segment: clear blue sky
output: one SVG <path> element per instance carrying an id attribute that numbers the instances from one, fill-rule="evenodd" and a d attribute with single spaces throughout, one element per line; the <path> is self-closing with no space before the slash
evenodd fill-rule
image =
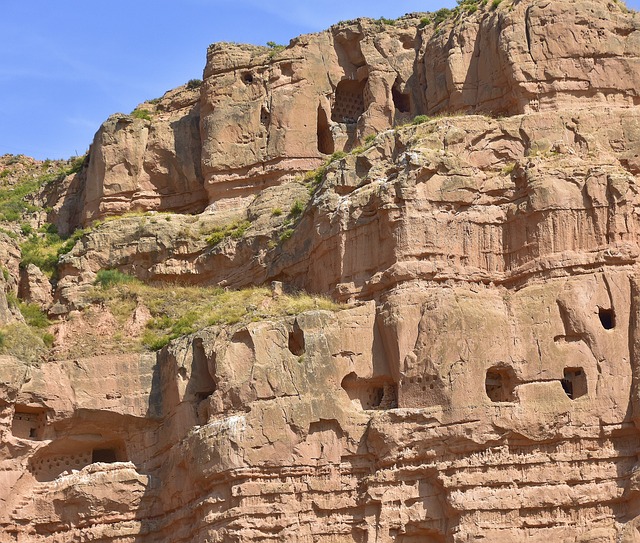
<path id="1" fill-rule="evenodd" d="M 4 1 L 0 21 L 0 153 L 26 154 L 38 158 L 63 158 L 85 152 L 100 124 L 113 112 L 129 112 L 143 100 L 161 96 L 165 91 L 202 76 L 207 46 L 216 41 L 246 42 L 263 45 L 268 41 L 286 44 L 297 35 L 321 30 L 338 21 L 362 16 L 395 18 L 408 12 L 433 11 L 441 7 L 454 7 L 455 0 L 326 0 L 319 2 L 304 0 L 56 0 Z M 640 0 L 628 0 L 629 7 L 640 8 Z"/>

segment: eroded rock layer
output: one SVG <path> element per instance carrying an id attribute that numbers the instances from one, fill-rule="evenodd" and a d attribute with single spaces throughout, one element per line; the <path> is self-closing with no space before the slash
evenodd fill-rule
<path id="1" fill-rule="evenodd" d="M 90 226 L 59 262 L 53 283 L 34 265 L 19 267 L 20 249 L 11 237 L 1 233 L 0 325 L 24 321 L 12 300 L 16 295 L 50 311 L 54 341 L 46 357 L 0 356 L 0 539 L 1 543 L 100 541 L 114 543 L 188 542 L 429 543 L 496 542 L 631 543 L 640 541 L 640 390 L 640 224 L 639 18 L 615 1 L 505 1 L 469 9 L 436 26 L 420 16 L 407 16 L 392 25 L 369 21 L 344 22 L 323 33 L 299 38 L 283 51 L 227 44 L 210 46 L 202 86 L 171 91 L 146 111 L 150 119 L 114 116 L 99 130 L 84 169 L 39 194 L 62 233 L 80 224 Z M 150 284 L 239 288 L 272 283 L 272 293 L 250 311 L 268 311 L 289 290 L 302 289 L 343 302 L 331 310 L 310 309 L 277 316 L 230 320 L 175 337 L 157 352 L 135 349 L 125 341 L 160 325 L 138 289 L 116 307 L 93 291 L 100 270 L 119 270 Z M 90 225 L 92 219 L 135 209 L 176 212 L 131 215 Z M 417 114 L 448 114 L 402 126 Z M 123 335 L 116 312 L 129 312 Z"/>

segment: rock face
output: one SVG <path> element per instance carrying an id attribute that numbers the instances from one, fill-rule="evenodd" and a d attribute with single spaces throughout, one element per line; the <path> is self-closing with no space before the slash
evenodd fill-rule
<path id="1" fill-rule="evenodd" d="M 175 90 L 148 107 L 150 119 L 114 116 L 97 133 L 86 168 L 44 193 L 62 232 L 96 218 L 137 209 L 174 212 L 129 216 L 92 225 L 58 264 L 53 301 L 37 293 L 46 280 L 31 267 L 21 271 L 30 297 L 56 317 L 54 348 L 38 363 L 10 356 L 0 357 L 0 542 L 168 542 L 459 543 L 472 541 L 588 543 L 640 542 L 640 283 L 638 279 L 640 183 L 640 18 L 617 3 L 582 0 L 506 0 L 434 25 L 410 15 L 392 25 L 371 21 L 344 22 L 321 34 L 299 38 L 283 51 L 227 44 L 210 46 L 202 86 Z M 235 289 L 275 282 L 270 303 L 295 288 L 328 295 L 344 303 L 335 311 L 312 310 L 209 327 L 177 337 L 157 352 L 111 348 L 123 336 L 114 316 L 88 296 L 99 271 L 117 268 L 151 284 L 212 285 Z M 15 297 L 19 277 L 17 247 L 8 236 L 0 244 L 8 268 L 0 282 Z M 139 335 L 155 320 L 132 289 L 126 334 Z M 76 357 L 66 345 L 91 329 L 95 332 Z M 21 317 L 0 295 L 1 322 Z M 448 114 L 402 126 L 403 119 L 440 112 Z M 336 151 L 346 151 L 311 174 L 303 175 Z"/>

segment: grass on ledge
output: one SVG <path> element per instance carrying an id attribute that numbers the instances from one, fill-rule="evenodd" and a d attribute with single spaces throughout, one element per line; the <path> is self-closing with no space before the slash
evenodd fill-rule
<path id="1" fill-rule="evenodd" d="M 147 285 L 118 271 L 104 270 L 99 275 L 91 295 L 92 301 L 104 303 L 114 316 L 124 324 L 130 317 L 138 303 L 144 304 L 149 310 L 153 318 L 147 325 L 140 340 L 143 347 L 150 350 L 158 350 L 175 338 L 195 332 L 208 326 L 253 322 L 286 315 L 295 315 L 307 310 L 316 309 L 335 311 L 344 307 L 324 297 L 300 293 L 274 297 L 270 289 L 265 287 L 254 287 L 237 290 L 227 290 L 217 287 L 202 287 L 170 285 Z"/>

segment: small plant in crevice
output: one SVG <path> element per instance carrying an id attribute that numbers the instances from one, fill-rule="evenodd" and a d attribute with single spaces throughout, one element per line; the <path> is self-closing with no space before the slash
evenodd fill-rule
<path id="1" fill-rule="evenodd" d="M 300 216 L 304 210 L 304 205 L 301 201 L 296 199 L 292 205 L 289 213 L 291 217 L 296 218 Z"/>
<path id="2" fill-rule="evenodd" d="M 245 219 L 243 220 L 238 220 L 226 225 L 214 227 L 212 231 L 206 239 L 207 243 L 212 246 L 216 246 L 226 238 L 236 239 L 237 240 L 243 238 L 246 232 L 251 226 L 251 222 Z"/>
<path id="3" fill-rule="evenodd" d="M 281 243 L 291 238 L 294 232 L 294 229 L 289 227 L 282 231 L 278 236 L 278 242 Z"/>
<path id="4" fill-rule="evenodd" d="M 375 140 L 377 136 L 377 134 L 368 134 L 370 135 L 366 136 L 364 141 L 365 145 L 372 145 Z"/>

